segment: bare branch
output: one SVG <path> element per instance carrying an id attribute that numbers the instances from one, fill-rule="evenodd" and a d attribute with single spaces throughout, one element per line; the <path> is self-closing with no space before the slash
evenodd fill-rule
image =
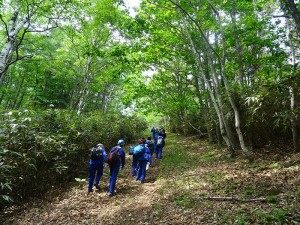
<path id="1" fill-rule="evenodd" d="M 256 201 L 263 202 L 267 202 L 267 199 L 266 198 L 262 198 L 246 199 L 240 199 L 236 197 L 227 197 L 219 196 L 221 197 L 217 196 L 219 197 L 208 197 L 204 199 L 210 200 L 225 201 L 232 201 L 247 202 L 252 202 Z"/>
<path id="2" fill-rule="evenodd" d="M 281 17 L 285 18 L 289 18 L 290 20 L 291 16 L 285 15 L 274 15 L 271 17 L 276 18 L 283 18 Z"/>
<path id="3" fill-rule="evenodd" d="M 7 37 L 9 34 L 8 27 L 6 23 L 3 19 L 2 15 L 0 13 L 0 19 L 3 23 L 5 27 Z"/>
<path id="4" fill-rule="evenodd" d="M 200 32 L 201 35 L 205 41 L 205 42 L 212 51 L 216 54 L 219 59 L 220 59 L 220 56 L 219 55 L 211 45 L 209 42 L 209 41 L 205 35 L 202 29 L 199 25 L 198 22 L 193 19 L 189 13 L 178 4 L 172 0 L 168 0 L 171 2 L 179 8 L 190 20 L 191 21 L 194 23 Z"/>

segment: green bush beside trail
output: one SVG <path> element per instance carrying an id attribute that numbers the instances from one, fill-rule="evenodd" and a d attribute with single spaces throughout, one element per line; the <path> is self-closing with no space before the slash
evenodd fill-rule
<path id="1" fill-rule="evenodd" d="M 87 168 L 89 149 L 94 145 L 100 142 L 105 145 L 106 150 L 116 145 L 118 139 L 124 138 L 128 144 L 141 135 L 147 126 L 146 121 L 132 117 L 127 117 L 120 114 L 109 114 L 104 115 L 96 112 L 79 116 L 70 114 L 69 112 L 51 109 L 46 111 L 30 111 L 3 113 L 0 123 L 0 208 L 6 205 L 11 201 L 37 195 L 43 193 L 55 184 L 62 184 L 74 179 L 79 174 Z"/>

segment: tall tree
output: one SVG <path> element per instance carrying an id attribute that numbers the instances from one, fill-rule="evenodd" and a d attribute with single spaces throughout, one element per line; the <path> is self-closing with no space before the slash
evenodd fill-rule
<path id="1" fill-rule="evenodd" d="M 281 0 L 283 3 L 285 7 L 291 15 L 295 23 L 298 35 L 300 35 L 300 18 L 299 3 L 300 5 L 299 1 L 297 4 L 294 0 Z"/>
<path id="2" fill-rule="evenodd" d="M 60 19 L 62 14 L 70 3 L 68 0 L 62 1 L 15 1 L 8 0 L 10 1 L 3 1 L 0 14 L 0 18 L 4 34 L 4 41 L 1 45 L 0 56 L 0 85 L 2 84 L 6 72 L 9 66 L 22 59 L 32 57 L 34 53 L 30 53 L 20 54 L 20 50 L 22 47 L 22 43 L 27 33 L 41 32 L 45 32 L 56 27 L 59 19 Z"/>

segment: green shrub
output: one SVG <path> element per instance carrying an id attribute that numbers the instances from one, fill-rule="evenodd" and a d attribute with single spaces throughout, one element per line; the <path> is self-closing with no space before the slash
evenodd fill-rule
<path id="1" fill-rule="evenodd" d="M 104 144 L 107 151 L 116 144 L 118 139 L 124 138 L 127 143 L 132 141 L 141 135 L 146 128 L 146 122 L 132 117 L 127 117 L 120 114 L 113 114 L 105 115 L 98 113 L 92 113 L 80 116 L 72 115 L 66 111 L 52 109 L 38 112 L 31 111 L 3 113 L 2 119 L 0 122 L 0 181 L 0 207 L 2 207 L 13 199 L 25 198 L 34 195 L 42 194 L 54 185 L 64 183 L 74 179 L 80 173 L 87 173 L 89 148 L 100 142 Z"/>

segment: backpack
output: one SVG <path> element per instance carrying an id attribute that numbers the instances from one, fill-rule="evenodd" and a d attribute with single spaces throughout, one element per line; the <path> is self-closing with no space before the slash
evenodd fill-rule
<path id="1" fill-rule="evenodd" d="M 144 153 L 144 146 L 140 145 L 138 145 L 134 147 L 133 151 L 133 155 L 138 156 L 142 156 Z"/>
<path id="2" fill-rule="evenodd" d="M 154 145 L 152 141 L 151 140 L 147 140 L 145 144 L 147 148 L 148 146 L 149 149 L 151 154 L 152 154 L 154 149 Z"/>
<path id="3" fill-rule="evenodd" d="M 118 146 L 115 147 L 110 151 L 108 159 L 108 164 L 113 165 L 117 163 L 119 160 L 120 162 L 120 155 L 119 150 L 122 149 Z"/>
<path id="4" fill-rule="evenodd" d="M 129 155 L 133 155 L 134 153 L 134 147 L 136 146 L 130 146 L 129 151 Z"/>
<path id="5" fill-rule="evenodd" d="M 102 148 L 98 148 L 94 147 L 91 149 L 90 158 L 92 160 L 98 160 L 102 157 L 103 153 L 102 152 Z"/>
<path id="6" fill-rule="evenodd" d="M 162 136 L 158 136 L 158 138 L 156 146 L 161 147 L 163 146 L 163 137 Z"/>

